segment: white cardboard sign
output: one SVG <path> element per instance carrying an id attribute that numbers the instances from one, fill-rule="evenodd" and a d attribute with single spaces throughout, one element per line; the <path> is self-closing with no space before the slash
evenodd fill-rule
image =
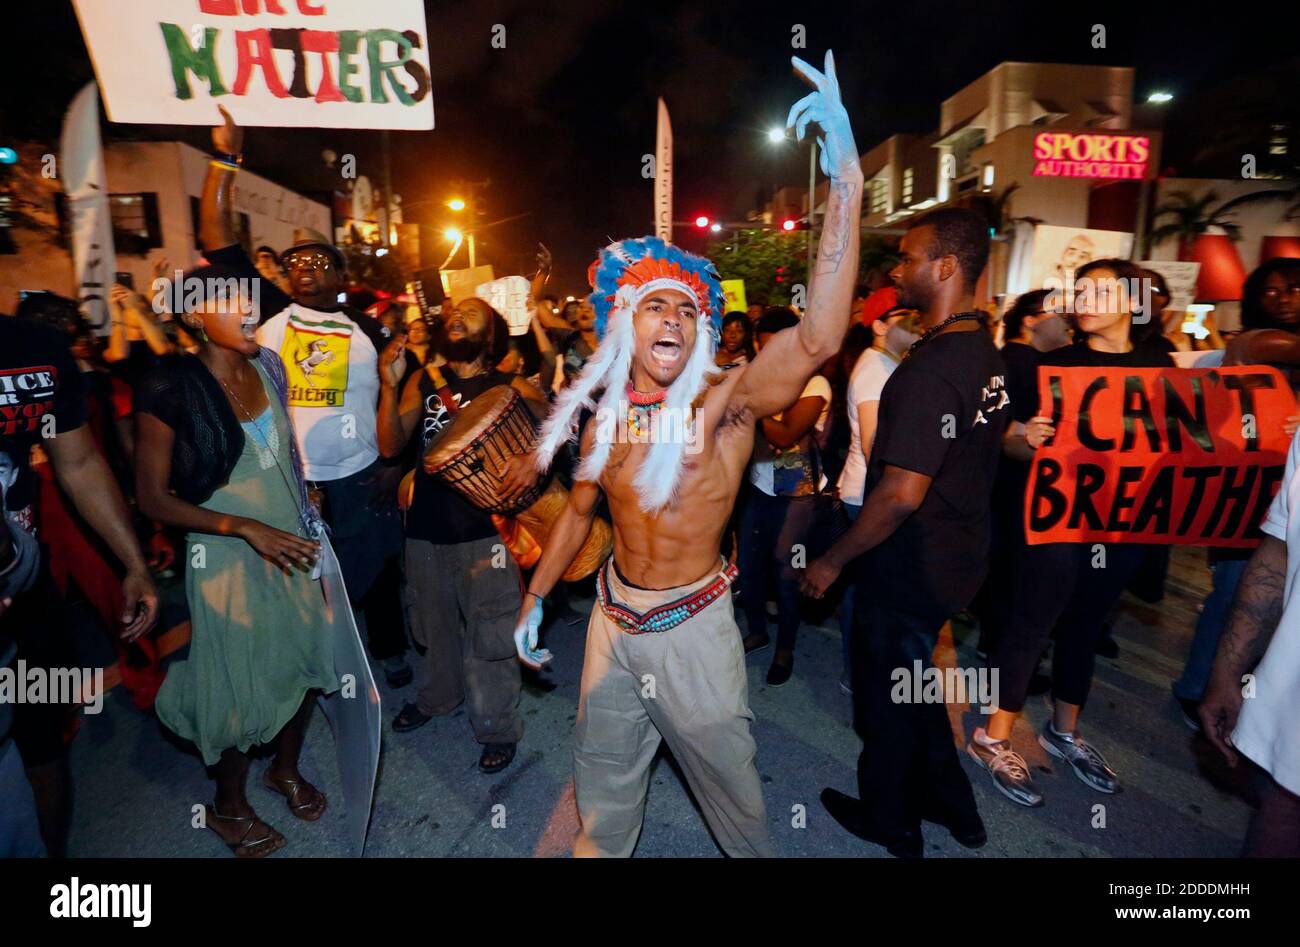
<path id="1" fill-rule="evenodd" d="M 113 122 L 176 125 L 215 125 L 221 121 L 216 105 L 224 105 L 238 123 L 245 126 L 321 127 L 426 130 L 435 127 L 426 27 L 422 0 L 115 0 L 74 0 L 109 118 Z"/>

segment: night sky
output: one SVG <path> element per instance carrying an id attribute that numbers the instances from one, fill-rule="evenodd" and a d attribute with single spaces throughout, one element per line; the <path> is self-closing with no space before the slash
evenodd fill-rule
<path id="1" fill-rule="evenodd" d="M 1136 66 L 1138 98 L 1159 87 L 1184 97 L 1265 63 L 1296 55 L 1297 19 L 1291 4 L 1254 19 L 1238 15 L 1258 8 L 1220 3 L 1215 14 L 1191 4 L 1038 4 L 997 2 L 784 4 L 742 2 L 648 3 L 572 0 L 550 5 L 503 0 L 426 3 L 437 129 L 426 133 L 392 132 L 394 186 L 411 208 L 407 218 L 441 226 L 451 179 L 491 180 L 484 206 L 489 219 L 527 215 L 484 233 L 479 250 L 503 274 L 523 268 L 539 239 L 557 255 L 556 291 L 580 292 L 588 263 L 605 240 L 650 232 L 652 183 L 641 176 L 642 156 L 654 149 L 655 99 L 662 94 L 671 110 L 675 141 L 675 217 L 739 219 L 774 185 L 806 182 L 807 150 L 768 144 L 764 134 L 805 90 L 788 68 L 792 51 L 819 65 L 827 45 L 835 50 L 844 97 L 862 152 L 894 132 L 934 129 L 941 101 L 1004 59 Z M 8 138 L 55 138 L 65 104 L 92 73 L 69 0 L 5 4 L 5 13 L 20 20 L 0 68 L 0 134 Z M 319 155 L 326 148 L 358 155 L 358 171 L 379 182 L 379 132 L 258 129 L 248 132 L 246 167 L 299 190 L 342 189 Z M 206 147 L 205 130 L 116 125 L 106 128 L 106 138 L 178 138 Z M 791 50 L 792 26 L 806 26 L 807 50 Z M 493 24 L 506 25 L 506 48 L 491 48 Z M 1093 24 L 1106 26 L 1107 48 L 1092 48 Z M 689 248 L 699 247 L 694 229 L 677 237 Z"/>

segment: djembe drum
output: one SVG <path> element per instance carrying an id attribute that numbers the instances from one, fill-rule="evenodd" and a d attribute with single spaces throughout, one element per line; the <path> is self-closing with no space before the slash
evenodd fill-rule
<path id="1" fill-rule="evenodd" d="M 514 500 L 506 501 L 504 490 L 504 475 L 513 456 L 530 453 L 536 443 L 536 426 L 520 394 L 512 386 L 502 385 L 490 389 L 472 399 L 469 405 L 457 412 L 443 434 L 428 447 L 423 459 L 424 471 L 451 486 L 477 507 L 501 518 L 514 517 L 535 544 L 545 547 L 552 528 L 567 503 L 568 492 L 559 482 L 539 483 Z M 608 523 L 595 517 L 589 536 L 562 579 L 573 582 L 592 573 L 607 558 L 612 547 L 612 533 Z"/>

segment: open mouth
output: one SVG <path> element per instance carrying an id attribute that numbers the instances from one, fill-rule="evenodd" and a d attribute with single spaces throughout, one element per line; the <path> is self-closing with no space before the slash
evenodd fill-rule
<path id="1" fill-rule="evenodd" d="M 251 315 L 246 317 L 241 318 L 241 330 L 245 338 L 249 340 L 255 340 L 255 336 L 257 327 L 257 318 Z"/>
<path id="2" fill-rule="evenodd" d="M 682 342 L 679 337 L 669 333 L 659 338 L 653 345 L 651 351 L 652 356 L 659 364 L 667 366 L 675 364 L 680 358 L 683 348 Z"/>

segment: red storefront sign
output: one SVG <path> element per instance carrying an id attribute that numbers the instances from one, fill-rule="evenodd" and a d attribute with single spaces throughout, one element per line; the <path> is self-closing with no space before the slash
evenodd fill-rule
<path id="1" fill-rule="evenodd" d="M 1053 176 L 1100 179 L 1143 179 L 1150 156 L 1150 140 L 1148 136 L 1043 131 L 1034 136 L 1034 176 Z"/>

